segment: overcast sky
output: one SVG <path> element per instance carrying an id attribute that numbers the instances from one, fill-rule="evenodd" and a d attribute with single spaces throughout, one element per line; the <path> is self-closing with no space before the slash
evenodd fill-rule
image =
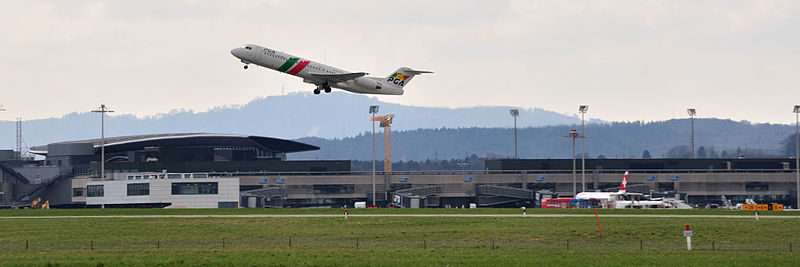
<path id="1" fill-rule="evenodd" d="M 315 86 L 302 83 L 301 79 L 257 67 L 245 71 L 229 50 L 246 43 L 255 43 L 351 71 L 365 71 L 382 78 L 401 66 L 436 72 L 413 79 L 403 96 L 379 96 L 383 101 L 422 106 L 451 107 L 512 105 L 527 108 L 537 107 L 573 115 L 579 104 L 590 104 L 589 116 L 605 120 L 650 121 L 686 117 L 685 107 L 696 107 L 699 116 L 759 122 L 794 123 L 792 106 L 800 102 L 800 1 L 371 1 L 6 1 L 0 1 L 0 103 L 8 110 L 0 113 L 0 120 L 45 118 L 90 110 L 104 102 L 119 113 L 146 116 L 181 108 L 204 111 L 215 106 L 244 104 L 255 98 L 297 91 L 310 92 Z"/>

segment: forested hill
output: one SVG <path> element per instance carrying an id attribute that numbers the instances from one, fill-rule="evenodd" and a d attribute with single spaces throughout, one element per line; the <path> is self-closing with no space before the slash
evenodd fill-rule
<path id="1" fill-rule="evenodd" d="M 380 105 L 379 115 L 396 114 L 393 126 L 396 130 L 447 127 L 513 127 L 513 118 L 508 114 L 511 108 L 519 108 L 518 125 L 532 127 L 548 125 L 571 124 L 579 122 L 580 118 L 575 115 L 567 115 L 536 108 L 524 108 L 504 106 L 452 108 L 412 106 L 379 101 L 376 97 L 347 93 L 335 92 L 330 94 L 318 95 L 298 93 L 255 99 L 244 105 L 218 107 L 207 111 L 176 110 L 171 112 L 142 118 L 126 115 L 129 111 L 116 109 L 114 115 L 105 118 L 106 136 L 114 136 L 146 134 L 192 132 L 229 133 L 266 136 L 291 139 L 311 136 L 323 138 L 333 138 L 352 137 L 363 131 L 371 129 L 369 105 Z M 98 113 L 90 113 L 91 107 L 87 107 L 87 111 L 82 113 L 71 113 L 59 118 L 28 120 L 23 121 L 24 142 L 29 146 L 42 145 L 54 142 L 98 138 L 100 133 L 100 119 Z M 0 121 L 0 149 L 12 149 L 15 143 L 15 123 L 11 121 Z M 113 103 L 107 103 L 113 108 Z"/>
<path id="2" fill-rule="evenodd" d="M 106 136 L 190 132 L 228 133 L 295 139 L 320 146 L 322 150 L 290 155 L 290 159 L 371 159 L 371 142 L 367 133 L 371 128 L 369 105 L 380 105 L 379 115 L 395 114 L 393 140 L 394 160 L 415 160 L 463 158 L 473 155 L 490 158 L 513 157 L 513 119 L 509 114 L 510 107 L 488 107 L 448 108 L 412 106 L 383 102 L 374 97 L 343 93 L 333 93 L 323 95 L 293 94 L 256 99 L 245 105 L 220 107 L 202 112 L 181 110 L 149 117 L 137 118 L 130 115 L 116 115 L 105 118 Z M 599 120 L 590 120 L 586 127 L 586 152 L 589 157 L 604 156 L 610 158 L 641 157 L 646 149 L 654 157 L 690 155 L 688 148 L 690 137 L 690 123 L 688 119 L 647 123 L 605 123 Z M 781 140 L 795 131 L 790 125 L 757 124 L 716 119 L 695 119 L 696 146 L 710 156 L 737 155 L 737 148 L 748 157 L 781 155 Z M 571 140 L 560 137 L 568 134 L 569 129 L 579 129 L 580 117 L 533 108 L 521 108 L 518 120 L 519 158 L 570 158 Z M 52 142 L 99 138 L 99 114 L 86 112 L 69 114 L 64 117 L 23 121 L 23 141 L 26 146 L 44 145 Z M 0 121 L 0 149 L 14 148 L 14 121 Z M 382 157 L 382 129 L 378 127 L 377 154 Z M 116 110 L 115 114 L 125 114 L 125 110 Z"/>
<path id="3" fill-rule="evenodd" d="M 453 159 L 470 157 L 474 154 L 483 158 L 513 158 L 514 150 L 513 128 L 439 128 L 398 131 L 392 133 L 393 161 L 409 160 L 422 161 L 429 159 Z M 634 122 L 601 124 L 587 124 L 585 132 L 587 157 L 628 158 L 641 158 L 646 149 L 653 158 L 670 157 L 688 157 L 691 132 L 690 122 L 687 118 L 667 121 L 647 123 Z M 786 156 L 783 142 L 794 133 L 794 127 L 786 125 L 762 124 L 715 119 L 695 119 L 695 149 L 699 151 L 697 157 L 733 157 L 741 154 L 746 157 L 765 157 Z M 571 158 L 573 140 L 561 137 L 568 134 L 570 129 L 579 129 L 580 125 L 562 126 L 529 127 L 518 129 L 518 152 L 520 158 Z M 290 154 L 290 159 L 345 159 L 364 160 L 371 159 L 371 136 L 369 131 L 355 136 L 342 139 L 302 138 L 297 140 L 322 147 L 319 151 Z M 376 153 L 379 160 L 383 157 L 383 133 L 381 128 L 376 133 Z M 580 138 L 576 142 L 576 152 L 580 154 Z"/>

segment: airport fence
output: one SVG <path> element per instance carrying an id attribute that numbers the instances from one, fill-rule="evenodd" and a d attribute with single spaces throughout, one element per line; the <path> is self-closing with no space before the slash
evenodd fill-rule
<path id="1" fill-rule="evenodd" d="M 0 242 L 0 249 L 14 251 L 90 250 L 136 250 L 159 249 L 269 249 L 282 248 L 313 249 L 317 248 L 328 249 L 371 249 L 375 248 L 392 249 L 449 250 L 457 249 L 492 250 L 555 250 L 600 251 L 608 250 L 621 251 L 687 251 L 686 241 L 662 240 L 552 240 L 504 239 L 451 239 L 447 240 L 427 239 L 418 240 L 359 237 L 346 238 L 302 237 L 287 236 L 282 238 L 230 238 L 187 240 L 132 240 L 128 241 L 78 240 L 45 241 L 41 240 L 7 241 Z M 786 252 L 791 253 L 798 249 L 798 242 L 783 242 L 706 240 L 692 242 L 692 251 L 755 251 Z"/>

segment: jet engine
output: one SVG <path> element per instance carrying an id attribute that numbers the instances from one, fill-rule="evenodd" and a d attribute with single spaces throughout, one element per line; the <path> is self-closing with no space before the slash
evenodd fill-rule
<path id="1" fill-rule="evenodd" d="M 376 90 L 382 89 L 382 85 L 381 82 L 378 81 L 373 79 L 356 79 L 356 83 L 361 86 L 367 88 L 377 89 Z"/>

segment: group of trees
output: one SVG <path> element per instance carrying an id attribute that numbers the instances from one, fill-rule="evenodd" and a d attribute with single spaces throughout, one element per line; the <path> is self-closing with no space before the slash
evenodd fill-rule
<path id="1" fill-rule="evenodd" d="M 781 141 L 782 151 L 783 156 L 795 156 L 797 152 L 796 151 L 797 137 L 793 134 L 788 136 Z"/>
<path id="2" fill-rule="evenodd" d="M 796 139 L 795 134 L 788 135 L 780 142 L 781 146 L 778 152 L 773 152 L 760 148 L 743 148 L 739 147 L 732 151 L 724 150 L 718 153 L 716 148 L 712 146 L 709 147 L 701 146 L 695 151 L 695 158 L 737 158 L 741 157 L 754 158 L 785 157 L 791 157 L 795 156 L 796 150 Z M 691 149 L 686 145 L 678 145 L 669 149 L 664 156 L 668 158 L 691 158 Z M 641 158 L 652 158 L 649 151 L 645 150 Z"/>
<path id="3" fill-rule="evenodd" d="M 463 158 L 441 160 L 437 159 L 397 161 L 393 163 L 393 170 L 400 171 L 431 170 L 481 170 L 485 168 L 484 160 L 504 158 L 495 154 L 487 154 L 480 157 L 473 153 L 471 156 Z M 741 157 L 752 158 L 787 157 L 793 157 L 795 154 L 795 135 L 793 134 L 781 140 L 781 149 L 780 154 L 771 153 L 764 149 L 758 148 L 737 148 L 734 150 L 722 150 L 721 152 L 716 148 L 712 146 L 699 146 L 695 152 L 695 158 L 737 158 Z M 691 150 L 689 146 L 685 145 L 676 145 L 668 150 L 663 157 L 670 158 L 691 158 Z M 353 171 L 367 171 L 372 169 L 372 160 L 352 160 L 351 163 Z M 649 150 L 644 150 L 641 157 L 643 159 L 650 159 L 654 157 Z M 376 160 L 376 168 L 379 172 L 383 170 L 383 160 Z M 607 157 L 601 154 L 595 158 L 604 159 Z M 587 154 L 587 158 L 592 157 Z"/>
<path id="4" fill-rule="evenodd" d="M 478 157 L 475 153 L 470 156 L 460 159 L 438 160 L 431 160 L 417 161 L 413 160 L 393 162 L 392 169 L 396 171 L 436 170 L 481 170 L 485 168 L 484 161 L 491 158 L 483 157 Z M 372 170 L 372 160 L 351 160 L 351 167 L 353 171 L 365 171 Z M 383 160 L 376 160 L 375 166 L 377 171 L 382 171 L 384 168 Z"/>
<path id="5" fill-rule="evenodd" d="M 695 158 L 737 158 L 741 157 L 754 158 L 766 158 L 783 156 L 772 153 L 760 148 L 737 148 L 733 151 L 723 150 L 720 153 L 715 147 L 710 147 L 700 146 L 695 152 Z M 677 145 L 668 150 L 664 157 L 669 158 L 691 158 L 691 149 L 685 145 Z M 651 158 L 648 150 L 644 152 L 642 158 Z"/>
<path id="6" fill-rule="evenodd" d="M 404 160 L 398 164 L 427 165 L 428 158 L 435 166 L 443 159 L 461 159 L 473 153 L 485 158 L 513 158 L 515 151 L 515 141 L 513 129 L 503 128 L 437 128 L 397 131 L 392 133 L 392 153 L 396 160 Z M 684 125 L 686 120 L 672 120 L 664 122 L 591 124 L 587 127 L 586 158 L 691 158 L 692 152 L 689 143 L 690 129 Z M 700 127 L 696 127 L 696 144 L 694 153 L 696 158 L 735 158 L 782 157 L 794 155 L 794 129 L 784 125 L 756 124 L 713 119 L 703 119 Z M 518 128 L 517 135 L 518 158 L 534 159 L 557 158 L 571 158 L 573 150 L 571 139 L 562 137 L 575 127 L 571 125 Z M 372 147 L 371 132 L 341 139 L 302 138 L 297 141 L 319 146 L 320 150 L 290 154 L 291 159 L 334 159 L 369 160 L 371 170 Z M 378 155 L 382 154 L 383 136 L 379 133 L 375 141 Z M 576 155 L 580 157 L 581 147 L 578 141 Z"/>

